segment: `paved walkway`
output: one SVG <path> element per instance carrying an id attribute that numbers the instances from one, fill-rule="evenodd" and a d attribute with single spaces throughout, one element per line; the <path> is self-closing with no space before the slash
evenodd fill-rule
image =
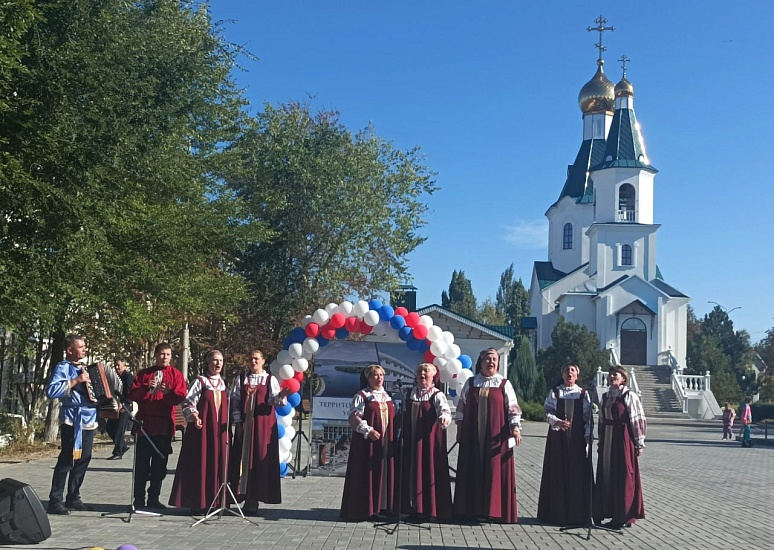
<path id="1" fill-rule="evenodd" d="M 555 528 L 538 524 L 535 519 L 546 428 L 546 423 L 527 423 L 523 431 L 525 437 L 516 457 L 520 523 L 515 525 L 481 525 L 429 524 L 422 527 L 402 524 L 396 535 L 367 522 L 354 524 L 337 521 L 343 482 L 342 477 L 313 476 L 282 480 L 283 504 L 263 507 L 258 516 L 247 521 L 227 515 L 192 528 L 193 519 L 183 510 L 173 510 L 161 517 L 134 516 L 130 523 L 123 522 L 130 492 L 131 450 L 122 461 L 106 461 L 111 449 L 105 445 L 96 451 L 83 488 L 83 500 L 96 506 L 96 512 L 75 512 L 68 516 L 51 516 L 52 537 L 35 547 L 49 549 L 85 549 L 97 546 L 113 550 L 121 544 L 132 543 L 140 550 L 297 549 L 435 548 L 602 549 L 761 549 L 774 547 L 774 517 L 771 510 L 774 497 L 774 448 L 760 445 L 743 450 L 738 443 L 721 441 L 721 424 L 705 422 L 651 423 L 641 465 L 647 518 L 619 535 L 599 530 L 592 532 L 590 541 L 585 540 L 586 530 L 564 533 Z M 54 459 L 43 459 L 28 463 L 0 464 L 0 475 L 29 483 L 46 503 Z M 162 496 L 166 498 L 173 482 L 171 475 L 165 482 Z M 102 517 L 100 512 L 116 512 L 118 517 Z M 174 467 L 178 448 L 169 466 Z"/>

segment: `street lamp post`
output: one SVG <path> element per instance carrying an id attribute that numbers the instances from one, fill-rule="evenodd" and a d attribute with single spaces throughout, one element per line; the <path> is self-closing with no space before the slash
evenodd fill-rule
<path id="1" fill-rule="evenodd" d="M 719 307 L 728 315 L 732 312 L 738 309 L 741 309 L 742 306 L 737 306 L 729 310 L 724 306 L 714 301 L 708 301 L 708 303 L 714 304 Z"/>

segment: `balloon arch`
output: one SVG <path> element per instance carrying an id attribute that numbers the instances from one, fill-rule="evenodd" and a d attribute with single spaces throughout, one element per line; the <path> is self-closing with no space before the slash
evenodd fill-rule
<path id="1" fill-rule="evenodd" d="M 412 312 L 403 307 L 394 308 L 378 299 L 367 301 L 332 303 L 304 317 L 300 326 L 293 329 L 283 343 L 283 348 L 271 365 L 271 370 L 280 380 L 280 386 L 291 389 L 287 405 L 275 408 L 278 421 L 280 468 L 283 477 L 288 473 L 288 465 L 292 460 L 292 441 L 296 433 L 292 425 L 295 409 L 301 402 L 300 388 L 310 361 L 319 349 L 335 339 L 344 340 L 352 333 L 371 334 L 384 337 L 393 334 L 410 349 L 423 354 L 424 361 L 435 365 L 438 369 L 441 381 L 447 385 L 450 396 L 455 396 L 467 379 L 473 376 L 471 358 L 461 353 L 460 347 L 454 343 L 454 334 L 435 325 L 431 317 Z"/>

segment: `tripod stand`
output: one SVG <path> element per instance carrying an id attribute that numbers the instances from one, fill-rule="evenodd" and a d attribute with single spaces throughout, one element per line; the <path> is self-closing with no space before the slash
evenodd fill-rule
<path id="1" fill-rule="evenodd" d="M 405 404 L 412 389 L 411 385 L 404 387 L 402 382 L 399 378 L 395 383 L 396 392 L 392 395 L 398 395 L 399 399 L 393 399 L 398 405 L 395 417 L 397 424 L 395 443 L 397 450 L 397 461 L 396 468 L 398 469 L 397 486 L 393 492 L 395 507 L 395 520 L 379 523 L 375 523 L 373 527 L 386 527 L 395 524 L 392 529 L 385 529 L 389 535 L 397 534 L 399 528 L 402 523 L 409 523 L 418 527 L 429 530 L 430 526 L 424 526 L 419 523 L 411 521 L 405 521 L 402 516 L 403 477 L 405 450 L 404 428 L 406 411 Z"/>
<path id="2" fill-rule="evenodd" d="M 133 515 L 137 514 L 152 517 L 157 517 L 163 515 L 158 513 L 136 509 L 134 505 L 134 489 L 136 476 L 137 456 L 137 443 L 140 434 L 147 440 L 156 453 L 163 457 L 164 456 L 147 433 L 142 425 L 142 421 L 137 419 L 127 407 L 126 410 L 129 421 L 137 428 L 139 433 L 136 436 L 135 447 L 133 455 L 132 471 L 130 491 L 130 503 L 127 508 L 128 516 L 123 522 L 130 523 Z M 101 517 L 111 517 L 117 514 L 105 512 L 101 514 Z"/>
<path id="3" fill-rule="evenodd" d="M 204 517 L 192 524 L 191 527 L 195 527 L 201 523 L 210 519 L 215 516 L 221 519 L 224 511 L 246 520 L 241 508 L 228 482 L 229 451 L 230 447 L 228 433 L 226 439 L 226 444 L 221 452 L 221 483 Z M 227 396 L 230 394 L 227 388 L 224 392 L 227 400 L 225 407 L 226 415 L 225 422 L 226 430 L 228 430 L 230 415 L 230 404 Z M 236 506 L 238 513 L 229 508 L 229 495 L 232 501 Z M 216 508 L 218 501 L 221 505 Z"/>

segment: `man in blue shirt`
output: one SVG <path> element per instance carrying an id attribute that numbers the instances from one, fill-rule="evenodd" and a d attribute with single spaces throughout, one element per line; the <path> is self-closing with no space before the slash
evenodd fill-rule
<path id="1" fill-rule="evenodd" d="M 46 394 L 49 399 L 59 399 L 61 403 L 59 414 L 60 427 L 61 449 L 54 471 L 47 512 L 50 514 L 67 515 L 71 510 L 86 511 L 93 509 L 81 500 L 80 491 L 92 454 L 93 439 L 98 422 L 98 412 L 97 405 L 89 401 L 86 385 L 90 378 L 81 362 L 86 356 L 86 347 L 85 340 L 81 335 L 70 334 L 65 337 L 65 359 L 56 365 L 46 389 Z M 62 498 L 67 487 L 66 499 Z"/>

